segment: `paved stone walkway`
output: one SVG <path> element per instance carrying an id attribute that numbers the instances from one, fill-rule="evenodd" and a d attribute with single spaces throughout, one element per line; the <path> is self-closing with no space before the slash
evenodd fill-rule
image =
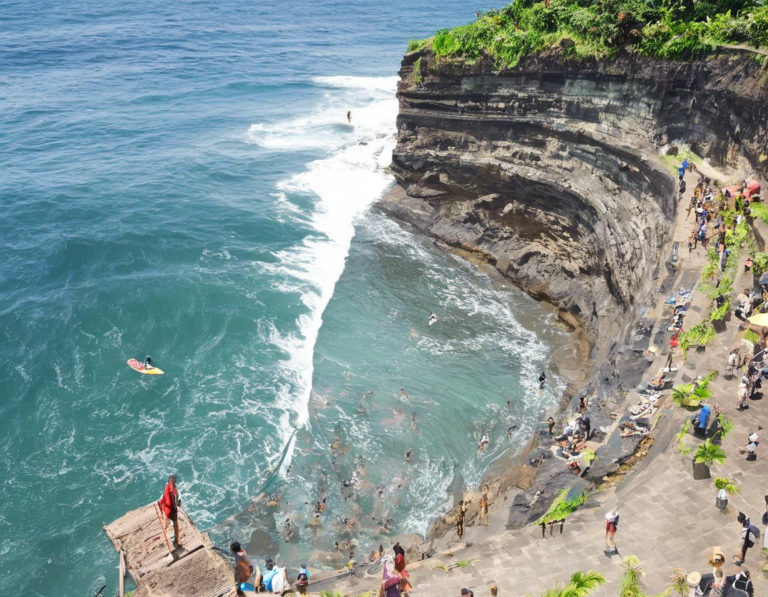
<path id="1" fill-rule="evenodd" d="M 488 594 L 488 586 L 497 584 L 500 596 L 525 596 L 567 581 L 573 571 L 595 569 L 610 582 L 593 594 L 597 597 L 616 597 L 623 568 L 620 556 L 610 558 L 604 555 L 604 514 L 614 506 L 619 507 L 620 521 L 616 542 L 621 556 L 637 555 L 645 572 L 641 582 L 649 594 L 657 594 L 668 586 L 674 570 L 709 572 L 707 561 L 711 546 L 718 545 L 727 553 L 726 574 L 733 574 L 740 570 L 730 558 L 740 547 L 740 527 L 735 517 L 741 509 L 759 526 L 768 490 L 768 448 L 758 447 L 758 461 L 748 462 L 738 453 L 750 432 L 766 427 L 764 442 L 768 440 L 768 405 L 755 400 L 746 411 L 738 413 L 735 406 L 739 377 L 729 379 L 722 375 L 710 384 L 714 396 L 709 402 L 723 406 L 724 415 L 735 424 L 735 430 L 722 443 L 728 455 L 723 466 L 713 468 L 713 476 L 726 476 L 736 481 L 744 493 L 731 499 L 726 512 L 715 508 L 716 490 L 712 480 L 693 481 L 691 455 L 680 455 L 674 439 L 685 418 L 693 413 L 672 406 L 668 393 L 661 403 L 663 410 L 653 434 L 654 444 L 645 460 L 617 487 L 593 494 L 587 503 L 567 520 L 563 533 L 542 539 L 539 526 L 493 535 L 493 530 L 505 525 L 506 507 L 490 514 L 490 527 L 467 526 L 464 542 L 470 546 L 457 549 L 452 557 L 438 557 L 409 566 L 415 597 L 458 597 L 462 587 L 471 588 L 478 597 Z M 675 362 L 680 371 L 673 375 L 675 383 L 686 383 L 697 374 L 706 375 L 710 370 L 724 371 L 727 355 L 738 336 L 740 322 L 733 316 L 727 326 L 703 352 L 691 350 L 685 363 Z M 701 247 L 688 256 L 686 241 L 694 220 L 686 214 L 690 192 L 681 200 L 673 240 L 680 242 L 681 264 L 678 280 L 686 273 L 699 272 L 708 257 Z M 748 554 L 743 568 L 751 570 L 757 596 L 768 595 L 768 583 L 760 571 L 762 539 Z M 695 293 L 685 324 L 688 329 L 706 317 L 710 300 Z M 376 578 L 345 580 L 337 588 L 352 595 L 375 588 Z M 659 319 L 660 325 L 667 326 L 672 307 L 665 306 L 661 295 L 648 317 Z M 447 572 L 433 568 L 437 563 L 469 558 L 476 562 Z M 734 297 L 743 286 L 752 286 L 752 275 L 740 271 L 734 284 Z M 665 349 L 649 370 L 649 379 L 666 361 Z M 683 443 L 693 449 L 702 441 L 689 434 Z M 699 175 L 688 174 L 687 187 L 692 191 Z"/>

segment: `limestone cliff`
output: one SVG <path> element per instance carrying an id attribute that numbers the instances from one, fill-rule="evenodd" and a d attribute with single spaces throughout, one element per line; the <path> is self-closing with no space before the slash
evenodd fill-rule
<path id="1" fill-rule="evenodd" d="M 469 66 L 461 61 L 438 60 L 427 50 L 405 55 L 400 72 L 398 142 L 391 167 L 400 185 L 380 205 L 387 211 L 451 245 L 478 252 L 531 294 L 547 298 L 582 324 L 598 361 L 608 357 L 630 328 L 668 254 L 670 234 L 678 199 L 676 175 L 659 161 L 659 149 L 667 143 L 684 142 L 719 167 L 743 157 L 760 170 L 768 164 L 768 72 L 750 52 L 730 51 L 695 62 L 667 62 L 644 59 L 627 53 L 612 61 L 567 62 L 558 50 L 540 56 L 524 58 L 513 70 L 495 71 L 490 60 Z"/>

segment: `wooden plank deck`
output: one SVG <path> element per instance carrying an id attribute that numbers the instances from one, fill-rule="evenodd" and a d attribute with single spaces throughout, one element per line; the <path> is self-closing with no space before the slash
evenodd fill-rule
<path id="1" fill-rule="evenodd" d="M 128 513 L 105 527 L 105 531 L 118 552 L 123 552 L 126 568 L 137 584 L 136 597 L 232 597 L 236 594 L 233 570 L 225 559 L 212 548 L 208 537 L 197 529 L 185 512 L 179 510 L 179 520 L 182 548 L 174 549 L 172 559 L 169 554 L 161 523 L 154 503 Z M 173 528 L 171 524 L 168 539 L 173 550 L 172 540 Z"/>

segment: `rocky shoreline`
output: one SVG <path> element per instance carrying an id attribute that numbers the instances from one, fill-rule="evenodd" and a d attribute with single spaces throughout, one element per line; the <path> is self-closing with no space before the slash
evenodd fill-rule
<path id="1" fill-rule="evenodd" d="M 727 50 L 704 61 L 676 63 L 644 59 L 626 53 L 614 61 L 567 62 L 556 51 L 524 59 L 513 71 L 497 72 L 488 61 L 473 65 L 437 58 L 424 50 L 406 55 L 400 71 L 398 141 L 391 168 L 399 184 L 376 205 L 382 211 L 433 238 L 438 245 L 492 268 L 534 297 L 555 306 L 562 321 L 577 332 L 582 347 L 584 376 L 570 383 L 557 412 L 574 412 L 581 397 L 586 397 L 597 441 L 606 438 L 601 429 L 615 429 L 615 416 L 652 361 L 640 346 L 648 346 L 651 327 L 644 318 L 655 290 L 666 290 L 674 280 L 674 251 L 671 234 L 677 207 L 676 177 L 659 158 L 661 146 L 683 142 L 721 167 L 737 162 L 765 163 L 766 88 L 764 68 L 747 52 Z M 571 474 L 535 433 L 524 450 L 504 456 L 491 467 L 484 480 L 509 512 L 506 529 L 520 528 L 538 519 L 564 487 L 594 487 L 632 455 L 641 440 L 603 443 L 595 464 L 583 480 Z M 448 535 L 454 524 L 455 510 L 434 522 L 414 555 L 438 551 L 454 543 Z M 470 508 L 467 519 L 477 516 Z"/>

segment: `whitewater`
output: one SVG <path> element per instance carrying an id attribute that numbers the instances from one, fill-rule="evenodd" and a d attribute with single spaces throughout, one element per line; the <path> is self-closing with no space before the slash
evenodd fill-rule
<path id="1" fill-rule="evenodd" d="M 287 442 L 294 428 L 308 425 L 309 403 L 312 386 L 314 347 L 323 322 L 322 317 L 343 270 L 355 229 L 355 220 L 394 183 L 394 178 L 387 172 L 395 142 L 394 124 L 397 113 L 397 102 L 394 97 L 397 77 L 316 77 L 313 83 L 329 90 L 321 106 L 311 115 L 286 122 L 268 125 L 254 124 L 249 128 L 247 141 L 269 149 L 294 149 L 302 147 L 321 147 L 331 152 L 329 157 L 311 162 L 304 171 L 277 184 L 280 219 L 292 220 L 312 230 L 299 244 L 272 253 L 276 262 L 259 264 L 262 270 L 282 292 L 299 295 L 308 312 L 300 316 L 295 333 L 282 334 L 273 327 L 269 339 L 289 356 L 282 366 L 287 384 L 281 386 L 277 405 L 285 411 L 281 417 L 282 438 Z M 345 113 L 337 107 L 343 101 L 353 114 L 353 122 L 348 122 Z M 311 204 L 310 212 L 306 213 L 299 204 Z M 343 98 L 332 93 L 341 89 L 345 91 Z M 380 98 L 369 101 L 372 93 Z M 296 203 L 286 197 L 290 193 Z M 290 453 L 285 464 L 290 465 Z"/>
<path id="2" fill-rule="evenodd" d="M 317 3 L 186 3 L 183 7 L 147 0 L 125 5 L 87 2 L 80 5 L 12 0 L 1 7 L 0 88 L 0 404 L 0 594 L 93 596 L 103 584 L 114 594 L 116 558 L 101 526 L 160 497 L 167 474 L 176 473 L 187 513 L 221 547 L 239 539 L 259 562 L 272 555 L 292 565 L 304 557 L 316 568 L 339 566 L 333 542 L 346 537 L 362 552 L 405 532 L 423 532 L 463 488 L 477 483 L 494 459 L 524 443 L 556 396 L 537 393 L 536 377 L 555 351 L 567 352 L 569 341 L 553 314 L 519 292 L 380 214 L 374 206 L 394 182 L 387 170 L 395 143 L 397 69 L 410 37 L 426 37 L 438 28 L 463 23 L 491 4 L 468 7 L 463 2 Z M 154 379 L 136 374 L 125 361 L 148 356 L 167 373 Z M 328 508 L 320 527 L 313 526 L 311 502 L 325 498 Z M 488 450 L 479 455 L 475 447 L 483 429 L 492 437 Z M 281 534 L 287 518 L 297 533 L 289 544 Z M 354 497 L 342 497 L 342 484 L 355 478 Z M 351 534 L 342 519 L 355 519 L 360 526 Z M 429 312 L 438 313 L 439 324 L 427 326 Z M 267 497 L 279 498 L 279 507 L 266 507 Z"/>

